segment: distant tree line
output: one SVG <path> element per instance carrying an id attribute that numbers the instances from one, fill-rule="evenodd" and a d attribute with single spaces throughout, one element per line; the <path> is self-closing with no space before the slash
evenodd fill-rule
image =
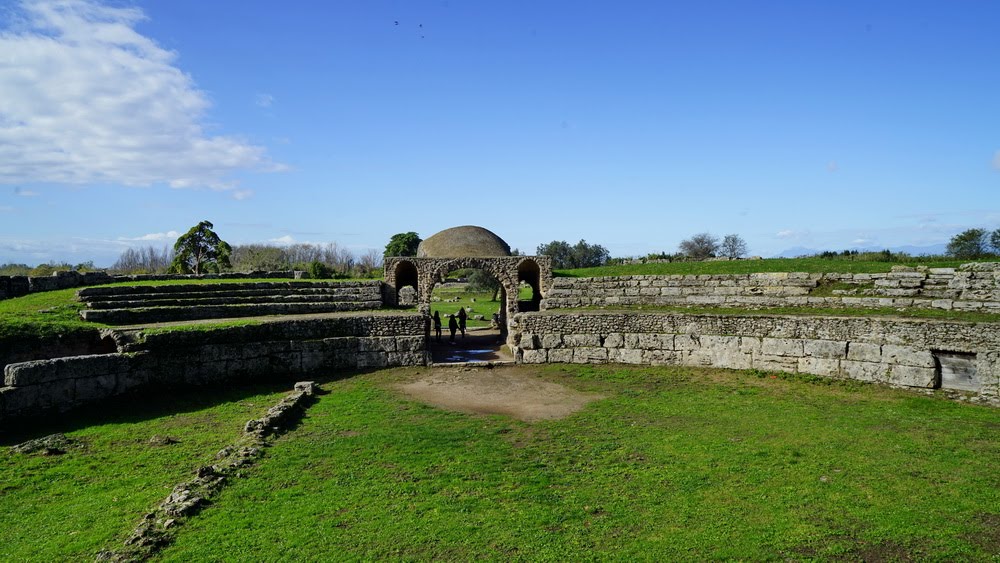
<path id="1" fill-rule="evenodd" d="M 589 244 L 582 238 L 577 244 L 571 245 L 565 241 L 553 241 L 549 243 L 539 245 L 536 250 L 537 254 L 551 257 L 553 269 L 569 269 L 595 267 L 603 265 L 609 260 L 610 254 L 606 248 L 598 244 Z"/>

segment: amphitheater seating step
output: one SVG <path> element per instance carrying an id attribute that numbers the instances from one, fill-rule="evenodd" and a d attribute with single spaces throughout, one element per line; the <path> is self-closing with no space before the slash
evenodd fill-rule
<path id="1" fill-rule="evenodd" d="M 266 282 L 211 284 L 188 284 L 145 286 L 112 286 L 85 288 L 78 292 L 78 299 L 86 303 L 87 308 L 80 313 L 84 320 L 116 325 L 127 324 L 143 324 L 174 321 L 278 315 L 294 315 L 377 309 L 382 306 L 381 281 L 366 282 Z"/>

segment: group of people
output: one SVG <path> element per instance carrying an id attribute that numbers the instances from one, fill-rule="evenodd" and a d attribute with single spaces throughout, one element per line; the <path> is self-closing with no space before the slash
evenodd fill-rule
<path id="1" fill-rule="evenodd" d="M 463 338 L 466 336 L 466 329 L 468 316 L 464 307 L 461 307 L 457 314 L 449 314 L 448 317 L 449 318 L 448 325 L 450 333 L 450 344 L 455 344 L 455 340 L 456 332 L 460 330 Z M 442 330 L 442 320 L 438 311 L 434 311 L 433 320 L 436 338 L 437 342 L 441 342 Z"/>

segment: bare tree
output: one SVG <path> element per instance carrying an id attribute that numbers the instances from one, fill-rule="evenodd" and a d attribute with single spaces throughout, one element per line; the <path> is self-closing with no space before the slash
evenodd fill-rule
<path id="1" fill-rule="evenodd" d="M 169 246 L 159 250 L 152 246 L 136 248 L 128 248 L 124 250 L 110 270 L 120 273 L 127 274 L 160 273 L 165 272 L 173 260 L 173 253 Z"/>
<path id="2" fill-rule="evenodd" d="M 679 246 L 680 252 L 690 258 L 699 260 L 715 256 L 719 248 L 719 243 L 718 238 L 706 232 L 697 234 L 688 239 L 682 241 Z"/>
<path id="3" fill-rule="evenodd" d="M 720 249 L 721 255 L 733 259 L 737 259 L 741 258 L 747 254 L 747 243 L 737 234 L 727 234 L 723 239 Z"/>
<path id="4" fill-rule="evenodd" d="M 376 269 L 381 267 L 383 262 L 383 254 L 375 249 L 370 249 L 360 255 L 357 265 L 356 270 L 360 276 L 366 277 L 371 276 Z"/>

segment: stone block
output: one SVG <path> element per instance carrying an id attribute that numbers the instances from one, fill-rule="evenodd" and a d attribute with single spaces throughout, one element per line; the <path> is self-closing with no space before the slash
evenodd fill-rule
<path id="1" fill-rule="evenodd" d="M 620 348 L 618 349 L 608 349 L 608 361 L 612 363 L 635 364 L 643 364 L 643 351 L 636 349 L 626 349 Z"/>
<path id="2" fill-rule="evenodd" d="M 561 334 L 546 333 L 541 335 L 541 348 L 547 349 L 558 348 L 563 347 L 563 340 Z"/>
<path id="3" fill-rule="evenodd" d="M 645 350 L 670 350 L 674 349 L 674 335 L 641 333 L 637 335 L 637 348 Z"/>
<path id="4" fill-rule="evenodd" d="M 739 342 L 740 352 L 755 355 L 761 355 L 762 339 L 757 337 L 753 337 L 741 336 Z"/>
<path id="5" fill-rule="evenodd" d="M 389 366 L 417 366 L 425 364 L 425 354 L 422 352 L 391 352 L 387 354 L 387 362 Z"/>
<path id="6" fill-rule="evenodd" d="M 624 342 L 624 347 L 627 349 L 641 349 L 639 343 L 639 334 L 631 333 L 623 334 Z"/>
<path id="7" fill-rule="evenodd" d="M 881 346 L 877 344 L 872 344 L 860 342 L 849 342 L 847 346 L 847 359 L 860 362 L 868 362 L 881 363 Z"/>
<path id="8" fill-rule="evenodd" d="M 908 366 L 930 368 L 935 368 L 936 364 L 933 356 L 930 351 L 912 347 L 886 344 L 882 346 L 882 362 Z"/>
<path id="9" fill-rule="evenodd" d="M 115 395 L 118 390 L 117 377 L 113 374 L 106 374 L 104 375 L 94 376 L 75 380 L 75 401 L 81 403 L 95 401 L 107 398 Z"/>
<path id="10" fill-rule="evenodd" d="M 889 367 L 880 363 L 874 362 L 858 361 L 847 359 L 840 362 L 842 372 L 849 378 L 863 381 L 876 382 L 885 382 L 888 378 Z"/>
<path id="11" fill-rule="evenodd" d="M 401 336 L 396 338 L 396 349 L 400 352 L 423 352 L 426 348 L 425 336 Z"/>
<path id="12" fill-rule="evenodd" d="M 889 382 L 910 387 L 932 388 L 936 385 L 937 379 L 937 369 L 931 368 L 901 365 L 892 365 L 889 376 Z"/>
<path id="13" fill-rule="evenodd" d="M 816 340 L 805 340 L 803 343 L 803 352 L 805 356 L 816 358 L 845 358 L 847 354 L 847 343 L 842 341 Z"/>
<path id="14" fill-rule="evenodd" d="M 799 359 L 797 371 L 801 373 L 805 373 L 823 376 L 835 377 L 841 374 L 840 359 L 831 358 L 813 357 L 804 357 Z"/>
<path id="15" fill-rule="evenodd" d="M 4 387 L 0 388 L 0 396 L 2 396 L 3 412 L 4 417 L 21 416 L 39 410 L 38 399 L 40 386 L 27 386 L 25 387 Z"/>
<path id="16" fill-rule="evenodd" d="M 643 350 L 642 355 L 643 363 L 651 365 L 674 365 L 678 363 L 679 354 L 677 352 L 669 350 Z"/>
<path id="17" fill-rule="evenodd" d="M 522 354 L 522 362 L 528 364 L 539 364 L 546 363 L 548 358 L 546 350 L 540 350 L 533 349 L 529 350 L 524 350 Z"/>
<path id="18" fill-rule="evenodd" d="M 579 347 L 574 349 L 573 359 L 573 363 L 582 363 L 586 364 L 601 363 L 607 363 L 608 359 L 608 349 L 601 347 Z"/>
<path id="19" fill-rule="evenodd" d="M 604 339 L 603 347 L 608 348 L 622 348 L 624 345 L 624 336 L 620 333 L 609 333 Z"/>
<path id="20" fill-rule="evenodd" d="M 752 368 L 755 369 L 769 371 L 779 371 L 793 373 L 798 369 L 798 358 L 792 357 L 769 355 L 762 355 L 753 357 L 752 362 Z"/>
<path id="21" fill-rule="evenodd" d="M 375 352 L 359 352 L 356 357 L 356 364 L 358 368 L 382 368 L 387 367 L 388 363 L 387 353 L 385 352 L 373 351 Z"/>
<path id="22" fill-rule="evenodd" d="M 600 347 L 601 345 L 599 336 L 596 334 L 568 334 L 563 336 L 564 346 L 573 348 L 584 347 Z"/>
<path id="23" fill-rule="evenodd" d="M 524 333 L 519 340 L 518 347 L 524 350 L 534 350 L 540 348 L 540 340 L 535 334 L 531 333 Z"/>
<path id="24" fill-rule="evenodd" d="M 762 338 L 761 354 L 767 356 L 779 356 L 796 358 L 804 356 L 803 347 L 803 340 L 780 338 Z"/>
<path id="25" fill-rule="evenodd" d="M 557 349 L 552 349 L 548 350 L 548 361 L 551 363 L 573 363 L 574 349 L 568 348 L 559 348 Z"/>
<path id="26" fill-rule="evenodd" d="M 359 352 L 389 352 L 396 351 L 396 347 L 395 338 L 391 337 L 364 337 L 358 339 L 358 348 Z"/>

